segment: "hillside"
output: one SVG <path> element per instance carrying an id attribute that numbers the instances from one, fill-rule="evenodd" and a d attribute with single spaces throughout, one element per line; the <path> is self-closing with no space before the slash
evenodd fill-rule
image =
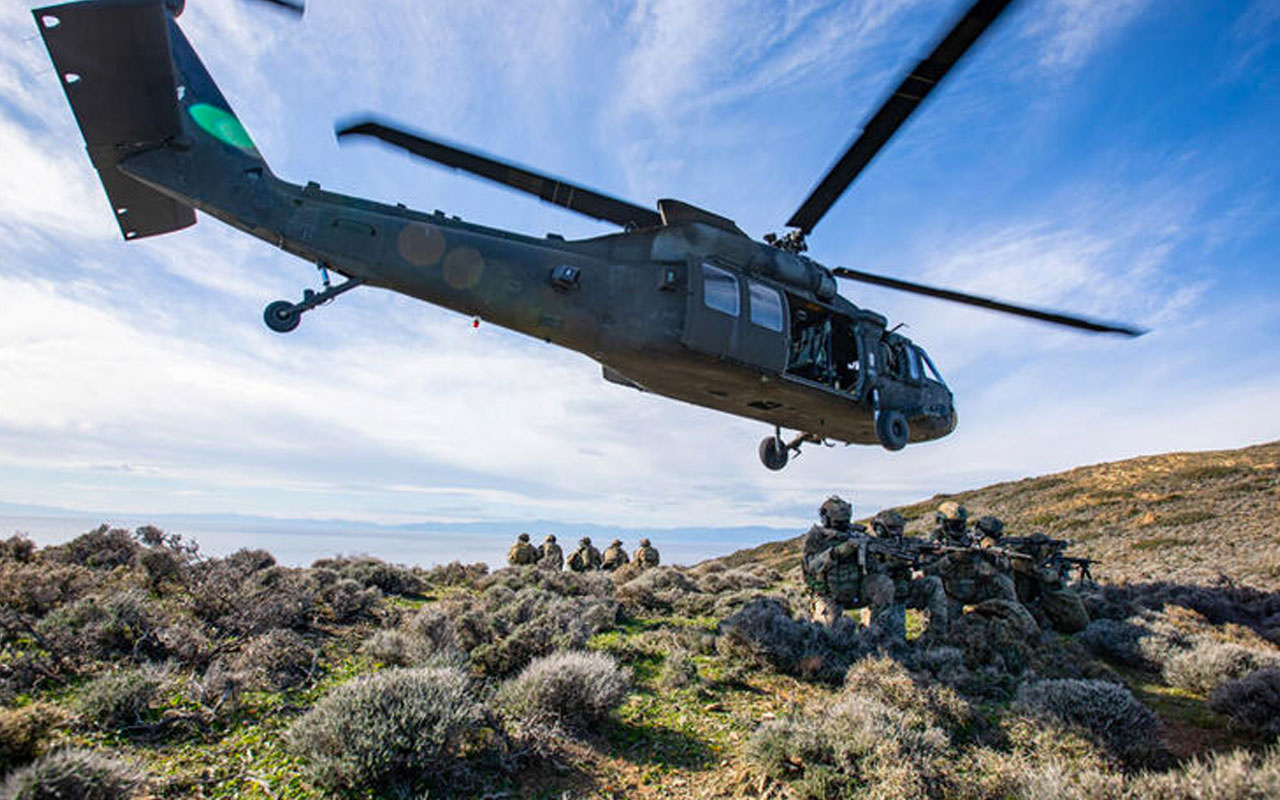
<path id="1" fill-rule="evenodd" d="M 64 544 L 40 548 L 19 535 L 0 541 L 0 800 L 53 797 L 136 798 L 791 798 L 1224 798 L 1280 797 L 1280 600 L 1275 517 L 1279 444 L 1230 452 L 1170 455 L 1095 466 L 954 495 L 974 512 L 1005 517 L 1015 534 L 1039 529 L 1080 542 L 1072 551 L 1098 557 L 1100 585 L 1078 587 L 1093 621 L 1081 632 L 1063 635 L 1011 608 L 968 608 L 942 640 L 923 635 L 928 618 L 909 611 L 907 640 L 895 640 L 846 616 L 830 628 L 802 618 L 808 600 L 797 574 L 799 540 L 777 542 L 696 565 L 582 574 L 455 563 L 429 569 L 363 557 L 323 559 L 306 568 L 283 567 L 261 549 L 211 559 L 176 532 L 98 528 Z M 937 497 L 905 508 L 916 531 L 930 524 Z"/>
<path id="2" fill-rule="evenodd" d="M 1002 483 L 958 494 L 942 494 L 899 509 L 909 520 L 908 532 L 921 533 L 932 527 L 935 508 L 945 500 L 957 500 L 970 510 L 970 519 L 992 513 L 1005 521 L 1008 535 L 1027 535 L 1037 530 L 1074 542 L 1071 553 L 1096 559 L 1094 576 L 1109 582 L 1161 581 L 1190 584 L 1212 584 L 1222 578 L 1268 591 L 1280 590 L 1280 441 L 1238 450 L 1166 454 L 1078 468 L 1056 474 Z M 728 567 L 761 562 L 784 571 L 797 566 L 802 537 L 733 553 L 720 560 Z"/>

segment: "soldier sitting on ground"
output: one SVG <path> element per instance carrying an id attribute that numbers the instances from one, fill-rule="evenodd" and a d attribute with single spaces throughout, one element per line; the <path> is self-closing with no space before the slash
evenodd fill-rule
<path id="1" fill-rule="evenodd" d="M 1042 533 L 1036 533 L 1011 545 L 1003 543 L 1003 524 L 996 518 L 985 517 L 977 522 L 980 527 L 986 519 L 991 532 L 987 534 L 995 546 L 1005 547 L 1027 557 L 1013 559 L 1013 576 L 1018 599 L 1043 626 L 1046 622 L 1054 629 L 1063 633 L 1076 633 L 1085 628 L 1090 621 L 1087 609 L 1081 596 L 1069 586 L 1068 565 L 1060 559 L 1061 549 L 1067 543 L 1054 540 Z"/>
<path id="2" fill-rule="evenodd" d="M 555 535 L 549 533 L 540 548 L 541 555 L 539 561 L 540 566 L 552 571 L 560 571 L 563 567 L 563 551 L 557 543 Z"/>
<path id="3" fill-rule="evenodd" d="M 528 533 L 520 533 L 517 540 L 508 551 L 507 558 L 508 565 L 515 566 L 531 565 L 537 562 L 542 554 L 529 543 L 530 538 Z"/>
<path id="4" fill-rule="evenodd" d="M 893 594 L 891 599 L 873 598 L 873 605 L 884 605 L 879 618 L 871 621 L 890 635 L 905 642 L 906 632 L 905 612 L 907 608 L 927 611 L 929 621 L 925 636 L 929 640 L 939 640 L 946 637 L 948 613 L 946 596 L 941 579 L 936 576 L 925 576 L 914 573 L 912 562 L 890 556 L 874 555 L 872 563 L 874 571 L 888 577 L 891 582 Z M 880 511 L 872 521 L 872 529 L 878 539 L 899 540 L 904 536 L 906 521 L 902 514 L 894 509 Z M 877 578 L 869 581 L 871 591 L 889 591 Z"/>
<path id="5" fill-rule="evenodd" d="M 615 538 L 606 549 L 603 554 L 601 562 L 601 568 L 607 571 L 613 571 L 629 563 L 630 559 L 628 555 L 622 546 L 621 540 Z"/>
<path id="6" fill-rule="evenodd" d="M 635 553 L 635 560 L 641 569 L 653 568 L 659 566 L 660 558 L 658 551 L 651 544 L 649 538 L 642 538 L 639 542 L 639 546 Z"/>
<path id="7" fill-rule="evenodd" d="M 569 556 L 568 565 L 573 572 L 584 572 L 599 569 L 601 564 L 601 553 L 592 545 L 589 537 L 582 537 L 579 542 L 579 547 Z"/>

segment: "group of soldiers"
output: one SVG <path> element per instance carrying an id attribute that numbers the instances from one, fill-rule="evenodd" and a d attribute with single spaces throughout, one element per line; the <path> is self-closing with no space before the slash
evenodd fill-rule
<path id="1" fill-rule="evenodd" d="M 927 612 L 926 640 L 945 640 L 949 622 L 953 623 L 969 608 L 993 601 L 1004 601 L 995 605 L 1066 633 L 1075 633 L 1090 622 L 1082 599 L 1072 585 L 1071 569 L 1077 569 L 1079 581 L 1090 580 L 1088 559 L 1069 557 L 1063 552 L 1070 543 L 1040 534 L 1018 538 L 1004 536 L 1004 524 L 994 516 L 983 516 L 969 529 L 967 509 L 952 500 L 938 506 L 932 538 L 905 536 L 906 519 L 897 510 L 880 511 L 871 522 L 872 531 L 852 522 L 852 505 L 835 495 L 819 508 L 821 524 L 810 529 L 804 544 L 802 570 L 812 597 L 810 612 L 813 620 L 834 626 L 844 618 L 845 609 L 866 607 L 870 625 L 893 637 L 906 638 L 906 608 Z"/>
<path id="2" fill-rule="evenodd" d="M 603 553 L 593 546 L 589 537 L 582 537 L 577 548 L 567 559 L 568 568 L 576 573 L 597 570 L 613 571 L 632 562 L 620 539 L 614 539 Z M 567 563 L 554 535 L 549 534 L 538 548 L 531 544 L 529 533 L 521 533 L 508 552 L 507 561 L 510 566 L 533 565 L 556 571 L 562 570 Z M 642 569 L 657 567 L 661 557 L 648 538 L 642 538 L 634 555 L 635 562 Z"/>

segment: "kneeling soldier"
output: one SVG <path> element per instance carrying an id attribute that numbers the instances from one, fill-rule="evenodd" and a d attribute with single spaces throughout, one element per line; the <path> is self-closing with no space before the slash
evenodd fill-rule
<path id="1" fill-rule="evenodd" d="M 545 568 L 550 570 L 559 571 L 563 568 L 563 554 L 562 550 L 557 543 L 556 538 L 553 534 L 548 534 L 544 542 L 541 546 L 541 557 L 539 561 L 540 565 Z"/>
<path id="2" fill-rule="evenodd" d="M 896 638 L 905 640 L 906 634 L 905 612 L 907 608 L 927 611 L 929 623 L 924 637 L 932 642 L 946 637 L 948 616 L 947 600 L 942 581 L 936 576 L 926 576 L 913 573 L 913 562 L 888 555 L 874 555 L 873 562 L 874 572 L 888 580 L 874 576 L 867 581 L 869 605 L 873 610 L 872 623 Z M 904 536 L 906 520 L 897 510 L 880 511 L 872 521 L 872 528 L 877 538 L 890 541 L 901 541 Z"/>
<path id="3" fill-rule="evenodd" d="M 592 545 L 589 537 L 582 537 L 577 548 L 569 558 L 568 563 L 570 570 L 577 572 L 582 572 L 599 569 L 601 562 L 600 552 Z"/>
<path id="4" fill-rule="evenodd" d="M 530 544 L 530 538 L 528 533 L 520 533 L 517 540 L 508 551 L 507 559 L 509 566 L 517 566 L 528 565 L 536 563 L 542 554 Z"/>
<path id="5" fill-rule="evenodd" d="M 613 571 L 629 563 L 630 559 L 628 555 L 622 546 L 622 542 L 618 539 L 613 539 L 608 548 L 604 551 L 601 562 L 601 568 L 607 571 Z"/>
<path id="6" fill-rule="evenodd" d="M 660 559 L 658 551 L 651 544 L 649 538 L 642 538 L 639 543 L 639 547 L 635 554 L 635 559 L 638 565 L 643 569 L 658 567 Z"/>

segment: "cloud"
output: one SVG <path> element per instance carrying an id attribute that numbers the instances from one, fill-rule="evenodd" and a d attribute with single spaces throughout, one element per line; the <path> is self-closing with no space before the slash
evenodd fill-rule
<path id="1" fill-rule="evenodd" d="M 1034 21 L 1027 25 L 1026 33 L 1041 41 L 1040 66 L 1053 71 L 1070 70 L 1080 66 L 1142 13 L 1150 4 L 1150 0 L 1117 0 L 1101 3 L 1094 0 L 1050 0 L 1039 7 Z"/>

